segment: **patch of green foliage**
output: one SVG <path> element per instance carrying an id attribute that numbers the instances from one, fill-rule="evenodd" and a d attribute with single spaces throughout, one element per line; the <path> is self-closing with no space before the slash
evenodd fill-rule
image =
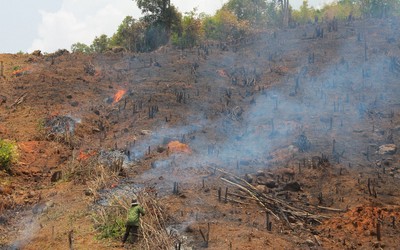
<path id="1" fill-rule="evenodd" d="M 14 66 L 12 69 L 14 71 L 22 69 L 21 68 L 21 66 Z"/>
<path id="2" fill-rule="evenodd" d="M 98 239 L 117 238 L 121 238 L 123 235 L 125 231 L 125 219 L 122 215 L 114 214 L 116 213 L 111 213 L 109 214 L 101 214 L 102 218 L 97 217 L 100 215 L 98 215 L 94 216 L 94 220 L 101 221 L 100 225 L 97 225 L 96 228 L 99 233 L 96 238 Z"/>
<path id="3" fill-rule="evenodd" d="M 16 162 L 18 157 L 17 151 L 17 147 L 15 143 L 10 141 L 0 139 L 0 170 L 10 171 L 12 163 Z"/>
<path id="4" fill-rule="evenodd" d="M 95 237 L 98 239 L 105 239 L 109 238 L 120 239 L 123 235 L 125 231 L 126 226 L 125 226 L 127 211 L 129 207 L 129 203 L 127 198 L 123 196 L 115 196 L 109 200 L 109 206 L 102 206 L 97 208 L 91 216 L 94 223 L 94 227 L 99 234 Z"/>

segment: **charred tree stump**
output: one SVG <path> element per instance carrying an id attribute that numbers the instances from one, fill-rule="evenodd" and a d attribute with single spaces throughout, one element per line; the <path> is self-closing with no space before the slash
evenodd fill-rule
<path id="1" fill-rule="evenodd" d="M 175 250 L 181 250 L 181 247 L 182 243 L 183 242 L 179 241 L 175 244 Z"/>
<path id="2" fill-rule="evenodd" d="M 368 187 L 368 191 L 370 196 L 372 195 L 371 186 L 371 182 L 370 178 L 368 178 L 367 187 Z"/>
<path id="3" fill-rule="evenodd" d="M 272 222 L 270 220 L 270 216 L 269 212 L 266 212 L 266 227 L 267 231 L 272 231 Z"/>
<path id="4" fill-rule="evenodd" d="M 210 227 L 210 224 L 209 222 L 207 226 L 208 228 L 207 232 L 205 235 L 201 229 L 199 229 L 201 235 L 204 241 L 204 247 L 207 248 L 208 248 L 209 244 Z"/>
<path id="5" fill-rule="evenodd" d="M 322 193 L 319 193 L 317 199 L 318 199 L 318 203 L 320 206 L 323 202 L 323 197 Z"/>
<path id="6" fill-rule="evenodd" d="M 73 250 L 74 249 L 73 246 L 73 230 L 70 230 L 68 234 L 69 249 L 69 250 Z"/>
<path id="7" fill-rule="evenodd" d="M 378 218 L 376 228 L 377 232 L 376 233 L 378 242 L 379 241 L 381 241 L 381 224 L 379 220 Z"/>
<path id="8" fill-rule="evenodd" d="M 158 113 L 159 109 L 158 105 L 153 106 L 149 107 L 149 109 L 148 113 L 149 119 L 151 119 L 155 118 L 156 113 Z"/>
<path id="9" fill-rule="evenodd" d="M 178 182 L 174 182 L 173 193 L 173 194 L 178 195 L 179 193 L 179 183 Z"/>
<path id="10" fill-rule="evenodd" d="M 318 38 L 323 38 L 324 36 L 324 29 L 318 25 L 315 29 L 315 37 Z"/>
<path id="11" fill-rule="evenodd" d="M 4 77 L 4 65 L 3 61 L 0 61 L 0 77 L 4 78 L 2 77 Z"/>
<path id="12" fill-rule="evenodd" d="M 308 57 L 308 60 L 309 64 L 313 64 L 315 61 L 315 56 L 314 52 L 312 53 L 310 53 Z"/>
<path id="13" fill-rule="evenodd" d="M 333 139 L 332 151 L 332 155 L 335 155 L 336 154 L 336 150 L 335 145 L 336 145 L 336 141 L 337 140 Z"/>

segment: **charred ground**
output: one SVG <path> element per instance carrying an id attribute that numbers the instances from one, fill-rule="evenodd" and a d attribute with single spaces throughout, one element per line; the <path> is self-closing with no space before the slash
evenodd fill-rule
<path id="1" fill-rule="evenodd" d="M 27 55 L 0 55 L 0 61 L 4 61 L 4 76 L 1 80 L 0 137 L 17 141 L 20 157 L 10 176 L 7 172 L 1 174 L 1 189 L 0 246 L 28 249 L 66 249 L 72 230 L 74 246 L 78 249 L 101 249 L 118 248 L 119 240 L 95 240 L 92 217 L 95 204 L 104 204 L 105 196 L 142 188 L 151 190 L 167 217 L 167 226 L 175 232 L 183 247 L 221 249 L 306 249 L 310 248 L 351 249 L 378 247 L 393 249 L 399 246 L 399 155 L 396 151 L 400 134 L 399 113 L 399 20 L 360 20 L 350 24 L 340 23 L 338 31 L 325 33 L 323 38 L 316 38 L 314 25 L 261 33 L 252 38 L 228 44 L 210 42 L 190 50 L 176 50 L 167 46 L 155 52 L 142 54 L 108 53 L 97 55 L 70 54 L 63 52 L 43 56 Z M 72 164 L 83 166 L 95 155 L 115 154 L 125 158 L 121 175 L 103 188 L 103 192 L 92 192 L 84 178 L 70 178 Z M 177 153 L 167 147 L 170 141 L 179 141 L 189 146 L 190 152 Z M 266 210 L 261 203 L 268 209 L 272 228 L 266 229 Z M 378 226 L 381 235 L 378 241 Z"/>

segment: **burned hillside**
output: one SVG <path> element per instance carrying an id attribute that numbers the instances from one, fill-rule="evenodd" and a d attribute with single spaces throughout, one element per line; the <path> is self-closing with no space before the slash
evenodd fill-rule
<path id="1" fill-rule="evenodd" d="M 178 50 L 169 45 L 150 53 L 131 54 L 121 51 L 89 55 L 67 52 L 44 55 L 0 55 L 5 70 L 1 79 L 0 138 L 16 141 L 20 157 L 10 173 L 1 173 L 0 204 L 0 246 L 6 249 L 64 249 L 68 247 L 109 249 L 120 247 L 119 238 L 96 240 L 101 222 L 109 212 L 121 219 L 128 198 L 135 193 L 153 216 L 161 218 L 156 227 L 152 216 L 144 216 L 144 233 L 138 244 L 145 250 L 158 243 L 161 249 L 326 249 L 396 248 L 399 244 L 399 193 L 400 171 L 398 147 L 400 134 L 399 100 L 400 84 L 399 19 L 372 19 L 364 21 L 339 22 L 336 28 L 321 34 L 313 23 L 291 29 L 274 30 L 229 43 L 208 41 L 193 49 Z"/>

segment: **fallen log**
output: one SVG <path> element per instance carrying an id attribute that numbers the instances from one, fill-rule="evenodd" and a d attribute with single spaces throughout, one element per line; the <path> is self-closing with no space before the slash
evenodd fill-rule
<path id="1" fill-rule="evenodd" d="M 317 206 L 318 209 L 323 210 L 335 212 L 345 212 L 348 210 L 346 209 L 341 209 L 326 207 L 321 206 Z"/>

